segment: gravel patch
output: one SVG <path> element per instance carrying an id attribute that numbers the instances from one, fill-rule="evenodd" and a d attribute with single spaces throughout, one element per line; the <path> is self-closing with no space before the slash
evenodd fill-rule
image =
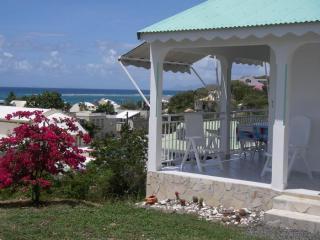
<path id="1" fill-rule="evenodd" d="M 188 214 L 192 214 L 198 216 L 198 218 L 213 222 L 217 222 L 226 225 L 242 227 L 247 234 L 269 240 L 320 240 L 320 234 L 313 234 L 305 231 L 290 229 L 279 228 L 275 226 L 271 226 L 264 224 L 264 211 L 258 211 L 245 208 L 238 209 L 230 208 L 226 208 L 222 206 L 213 207 L 211 206 L 207 206 L 203 200 L 193 196 L 193 201 L 189 202 L 183 199 L 180 199 L 178 193 L 176 193 L 177 199 L 169 199 L 158 201 L 155 196 L 152 196 L 151 203 L 147 198 L 145 202 L 136 203 L 136 207 L 159 210 L 167 213 Z"/>
<path id="2" fill-rule="evenodd" d="M 206 220 L 206 221 L 219 222 L 225 225 L 231 225 L 244 227 L 247 226 L 257 225 L 261 224 L 263 220 L 264 212 L 260 211 L 251 210 L 246 208 L 237 209 L 230 207 L 231 208 L 226 208 L 221 205 L 217 207 L 207 206 L 203 200 L 198 198 L 194 197 L 193 201 L 189 202 L 183 199 L 168 199 L 160 201 L 154 201 L 155 197 L 153 195 L 150 201 L 146 200 L 145 202 L 137 203 L 136 206 L 139 207 L 158 210 L 169 213 L 188 214 L 192 214 L 198 216 L 198 218 Z"/>

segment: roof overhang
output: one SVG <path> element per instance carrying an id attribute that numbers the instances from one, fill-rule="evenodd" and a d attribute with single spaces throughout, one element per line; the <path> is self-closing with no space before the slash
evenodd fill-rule
<path id="1" fill-rule="evenodd" d="M 138 34 L 139 39 L 149 42 L 153 42 L 158 41 L 163 43 L 171 41 L 179 42 L 184 41 L 191 41 L 193 42 L 201 40 L 211 41 L 214 40 L 222 40 L 222 41 L 234 39 L 242 40 L 249 39 L 261 39 L 273 37 L 278 38 L 284 37 L 290 35 L 300 37 L 307 34 L 313 34 L 320 35 L 320 23 L 318 22 L 316 23 L 306 23 L 296 24 L 280 25 L 260 27 L 235 28 L 231 29 L 218 29 L 196 30 L 192 30 L 169 32 L 155 32 L 150 33 L 148 32 L 144 33 L 142 32 Z"/>
<path id="2" fill-rule="evenodd" d="M 193 32 L 212 31 L 226 31 L 228 32 L 241 29 L 266 29 L 281 26 L 286 26 L 320 23 L 320 0 L 290 0 L 290 2 L 278 0 L 242 0 L 240 4 L 238 0 L 207 0 L 195 6 L 147 27 L 138 32 L 138 38 L 145 34 L 168 33 L 179 33 L 193 31 Z"/>

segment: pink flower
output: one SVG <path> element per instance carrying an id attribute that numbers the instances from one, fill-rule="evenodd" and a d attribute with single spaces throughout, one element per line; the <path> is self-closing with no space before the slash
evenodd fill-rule
<path id="1" fill-rule="evenodd" d="M 84 134 L 82 137 L 85 144 L 89 144 L 91 142 L 91 138 L 89 134 Z"/>
<path id="2" fill-rule="evenodd" d="M 27 118 L 28 122 L 20 125 L 13 130 L 12 134 L 7 137 L 0 140 L 0 150 L 5 153 L 0 159 L 0 188 L 5 188 L 14 185 L 30 186 L 34 185 L 38 185 L 43 189 L 50 188 L 52 184 L 50 180 L 44 178 L 44 176 L 51 175 L 56 175 L 64 172 L 65 165 L 75 169 L 79 169 L 85 161 L 85 157 L 81 155 L 82 151 L 74 145 L 75 141 L 70 133 L 78 130 L 73 119 L 56 119 L 52 122 L 40 111 L 28 112 L 30 111 L 20 111 L 7 115 L 6 119 L 10 120 L 14 117 L 19 118 Z M 79 136 L 85 142 L 89 142 L 90 138 L 86 133 Z M 60 128 L 61 123 L 66 123 L 67 127 Z"/>

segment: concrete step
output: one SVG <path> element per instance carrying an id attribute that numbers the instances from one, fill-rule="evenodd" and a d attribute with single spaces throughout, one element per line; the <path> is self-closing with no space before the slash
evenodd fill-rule
<path id="1" fill-rule="evenodd" d="M 306 196 L 295 196 L 285 195 L 281 195 L 276 197 L 273 199 L 273 209 L 285 210 L 295 212 L 308 214 L 313 215 L 320 216 L 320 200 L 313 199 Z"/>
<path id="2" fill-rule="evenodd" d="M 313 233 L 320 233 L 320 216 L 318 216 L 302 213 L 276 209 L 271 209 L 266 212 L 264 217 L 266 224 L 275 227 L 294 229 L 307 231 Z"/>

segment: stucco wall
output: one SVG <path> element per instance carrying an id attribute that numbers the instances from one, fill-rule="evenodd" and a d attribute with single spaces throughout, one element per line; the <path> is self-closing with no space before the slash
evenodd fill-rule
<path id="1" fill-rule="evenodd" d="M 15 128 L 20 125 L 17 123 L 12 123 L 5 121 L 0 121 L 0 135 L 6 135 L 12 132 L 14 128 Z"/>
<path id="2" fill-rule="evenodd" d="M 272 208 L 272 199 L 279 194 L 279 193 L 272 190 L 269 185 L 243 181 L 220 178 L 197 174 L 181 172 L 150 172 L 149 170 L 147 178 L 147 195 L 155 194 L 159 200 L 162 200 L 170 198 L 175 198 L 175 191 L 179 192 L 182 198 L 191 201 L 193 196 L 196 196 L 204 199 L 205 203 L 212 206 L 222 205 L 226 207 L 260 209 L 267 210 Z"/>
<path id="3" fill-rule="evenodd" d="M 312 127 L 310 139 L 310 147 L 308 153 L 308 159 L 312 170 L 316 171 L 320 171 L 320 98 L 320 43 L 315 43 L 302 46 L 295 53 L 292 64 L 291 80 L 290 85 L 290 117 L 301 115 L 309 117 L 312 121 Z M 302 165 L 298 163 L 294 168 L 303 170 Z"/>

